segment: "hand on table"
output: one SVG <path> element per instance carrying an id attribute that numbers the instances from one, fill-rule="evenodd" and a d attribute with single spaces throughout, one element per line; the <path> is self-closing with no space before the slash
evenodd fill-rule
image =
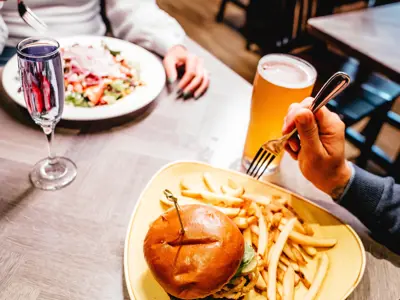
<path id="1" fill-rule="evenodd" d="M 294 159 L 299 161 L 300 168 L 304 176 L 318 188 L 328 194 L 334 199 L 339 199 L 343 192 L 351 176 L 352 171 L 345 158 L 344 150 L 345 140 L 345 126 L 337 114 L 331 112 L 324 106 L 314 115 L 309 108 L 314 98 L 306 98 L 303 102 L 292 104 L 289 108 L 282 130 L 284 134 L 288 133 L 296 127 L 299 133 L 300 141 L 297 137 L 291 139 L 286 146 L 286 150 Z"/>
<path id="2" fill-rule="evenodd" d="M 185 66 L 185 71 L 183 76 L 178 83 L 179 88 L 178 93 L 183 93 L 183 97 L 186 99 L 192 96 L 197 99 L 203 95 L 209 86 L 209 76 L 203 65 L 203 59 L 187 51 L 187 49 L 180 44 L 169 49 L 163 61 L 164 67 L 166 71 L 168 81 L 170 84 L 176 81 L 178 77 L 177 67 Z"/>

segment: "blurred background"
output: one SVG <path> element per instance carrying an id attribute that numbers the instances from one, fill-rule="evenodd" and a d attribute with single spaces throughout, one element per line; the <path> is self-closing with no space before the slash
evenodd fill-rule
<path id="1" fill-rule="evenodd" d="M 346 71 L 352 78 L 353 84 L 344 94 L 330 103 L 329 108 L 339 114 L 347 125 L 346 136 L 347 140 L 346 149 L 347 158 L 370 171 L 380 175 L 391 175 L 400 181 L 400 82 L 391 80 L 394 76 L 388 76 L 383 72 L 376 72 L 376 66 L 367 59 L 361 61 L 351 55 L 353 49 L 333 43 L 329 39 L 317 38 L 310 32 L 309 19 L 315 17 L 337 15 L 346 12 L 369 10 L 389 5 L 399 8 L 399 1 L 382 0 L 370 1 L 336 0 L 198 0 L 157 0 L 159 6 L 179 21 L 190 38 L 194 40 L 218 58 L 245 79 L 252 83 L 260 56 L 269 53 L 290 53 L 309 61 L 317 69 L 318 77 L 315 89 L 319 88 L 328 77 L 338 70 Z M 369 19 L 356 15 L 348 17 L 354 21 L 354 27 L 349 22 L 343 34 L 360 26 L 372 33 L 373 40 L 370 36 L 359 36 L 360 41 L 369 39 L 371 43 L 379 41 L 374 37 L 380 37 L 384 46 L 386 37 L 393 44 L 393 34 L 398 37 L 397 42 L 400 47 L 400 27 L 391 26 L 397 18 L 394 9 L 387 9 L 379 13 L 379 22 L 389 26 L 390 34 L 386 34 L 386 27 L 381 31 L 371 19 L 378 22 L 376 15 Z M 332 20 L 334 24 L 340 24 L 341 20 Z M 376 43 L 376 51 L 382 51 Z"/>

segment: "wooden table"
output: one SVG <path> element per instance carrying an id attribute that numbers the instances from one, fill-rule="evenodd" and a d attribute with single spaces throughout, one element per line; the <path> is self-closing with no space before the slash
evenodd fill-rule
<path id="1" fill-rule="evenodd" d="M 399 53 L 400 43 L 400 3 L 392 4 L 358 11 L 309 19 L 308 23 L 310 33 L 319 38 L 338 47 L 347 54 L 356 58 L 370 67 L 375 70 L 383 73 L 396 82 L 400 82 L 400 57 Z"/>
<path id="2" fill-rule="evenodd" d="M 212 84 L 207 94 L 201 100 L 177 100 L 175 94 L 164 90 L 155 106 L 142 116 L 122 125 L 110 127 L 107 123 L 95 123 L 81 124 L 79 129 L 65 129 L 59 126 L 56 136 L 56 151 L 74 160 L 78 167 L 78 176 L 71 185 L 61 191 L 47 192 L 33 189 L 27 178 L 33 164 L 46 155 L 45 138 L 37 127 L 28 125 L 27 116 L 3 94 L 0 104 L 0 299 L 8 300 L 21 299 L 25 300 L 128 299 L 123 276 L 123 254 L 124 240 L 130 215 L 141 191 L 154 173 L 165 164 L 172 161 L 185 159 L 205 161 L 223 167 L 238 169 L 246 131 L 251 93 L 251 86 L 220 62 L 193 42 L 188 40 L 188 48 L 205 58 L 205 63 L 212 74 Z M 350 299 L 400 299 L 400 290 L 398 284 L 400 259 L 368 239 L 364 240 L 369 253 L 367 268 L 362 282 Z M 302 177 L 295 162 L 286 157 L 283 162 L 282 172 L 270 179 L 317 201 L 354 226 L 362 234 L 364 229 L 351 215 L 332 202 Z"/>

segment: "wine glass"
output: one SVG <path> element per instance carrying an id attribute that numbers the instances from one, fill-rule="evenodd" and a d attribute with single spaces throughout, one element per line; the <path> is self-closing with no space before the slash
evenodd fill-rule
<path id="1" fill-rule="evenodd" d="M 48 157 L 38 162 L 34 167 L 30 174 L 30 178 L 34 186 L 46 190 L 57 190 L 67 185 L 73 181 L 77 173 L 76 165 L 70 160 L 64 157 L 55 156 L 52 150 L 52 143 L 56 124 L 60 121 L 62 115 L 64 104 L 64 82 L 62 62 L 59 50 L 60 47 L 58 41 L 48 38 L 36 37 L 32 37 L 22 40 L 17 46 L 18 64 L 26 106 L 31 116 L 35 123 L 41 126 L 47 138 L 48 144 Z"/>

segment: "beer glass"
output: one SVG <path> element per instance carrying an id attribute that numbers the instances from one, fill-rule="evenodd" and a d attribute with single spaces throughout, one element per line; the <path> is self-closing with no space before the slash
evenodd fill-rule
<path id="1" fill-rule="evenodd" d="M 305 98 L 310 96 L 316 79 L 317 73 L 313 66 L 307 62 L 299 58 L 290 55 L 282 54 L 270 54 L 261 58 L 258 64 L 257 71 L 254 81 L 253 88 L 250 119 L 242 161 L 243 166 L 247 169 L 258 150 L 262 144 L 269 140 L 279 138 L 282 134 L 281 132 L 284 119 L 287 113 L 289 105 L 296 102 L 300 102 Z M 273 172 L 279 164 L 281 158 L 280 154 L 271 164 L 266 171 L 266 174 Z"/>

